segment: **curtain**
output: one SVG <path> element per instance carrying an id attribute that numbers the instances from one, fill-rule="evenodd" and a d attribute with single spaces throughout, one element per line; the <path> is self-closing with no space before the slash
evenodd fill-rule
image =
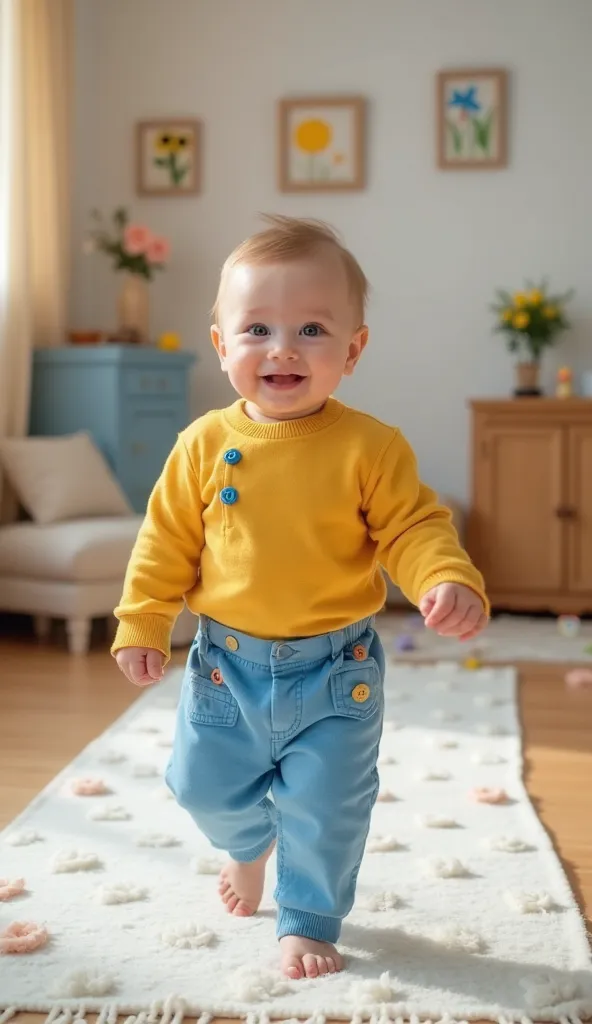
<path id="1" fill-rule="evenodd" d="M 63 344 L 66 330 L 69 265 L 70 135 L 72 94 L 73 0 L 0 0 L 0 436 L 18 436 L 27 433 L 32 348 Z M 3 519 L 9 517 L 14 506 L 0 480 Z"/>

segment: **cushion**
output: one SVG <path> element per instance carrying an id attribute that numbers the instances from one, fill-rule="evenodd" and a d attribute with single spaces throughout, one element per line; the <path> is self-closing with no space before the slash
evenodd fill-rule
<path id="1" fill-rule="evenodd" d="M 57 581 L 123 581 L 126 568 L 142 520 L 141 516 L 78 520 L 41 526 L 32 522 L 23 522 L 0 527 L 0 576 L 14 576 Z"/>
<path id="2" fill-rule="evenodd" d="M 55 437 L 33 437 L 0 439 L 0 461 L 20 501 L 35 522 L 42 524 L 93 516 L 130 516 L 133 512 L 124 494 L 100 452 L 86 431 L 75 434 Z"/>

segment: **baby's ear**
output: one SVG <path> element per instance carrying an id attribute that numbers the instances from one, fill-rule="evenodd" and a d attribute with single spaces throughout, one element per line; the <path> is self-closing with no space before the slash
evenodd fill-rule
<path id="1" fill-rule="evenodd" d="M 221 364 L 223 370 L 226 355 L 226 351 L 221 331 L 218 325 L 215 324 L 211 326 L 211 340 L 218 354 Z"/>
<path id="2" fill-rule="evenodd" d="M 364 325 L 358 329 L 349 345 L 347 361 L 344 370 L 344 375 L 351 375 L 353 372 L 368 341 L 369 331 L 367 326 Z"/>

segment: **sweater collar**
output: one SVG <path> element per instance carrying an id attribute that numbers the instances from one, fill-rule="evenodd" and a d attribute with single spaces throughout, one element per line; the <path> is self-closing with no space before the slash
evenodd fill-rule
<path id="1" fill-rule="evenodd" d="M 245 413 L 245 400 L 241 399 L 225 410 L 225 417 L 230 426 L 243 435 L 262 439 L 273 440 L 292 439 L 316 433 L 336 423 L 344 413 L 346 408 L 342 403 L 333 398 L 329 398 L 323 408 L 318 412 L 312 415 L 298 419 L 267 423 L 263 423 L 251 420 Z"/>

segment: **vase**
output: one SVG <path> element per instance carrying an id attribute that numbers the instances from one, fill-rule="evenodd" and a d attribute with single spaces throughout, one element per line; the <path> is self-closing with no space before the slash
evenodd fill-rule
<path id="1" fill-rule="evenodd" d="M 536 361 L 521 362 L 516 365 L 516 386 L 513 393 L 517 397 L 536 397 L 542 394 L 539 384 L 540 376 L 540 363 Z"/>
<path id="2" fill-rule="evenodd" d="M 149 327 L 149 295 L 148 282 L 139 274 L 124 273 L 117 301 L 118 337 L 123 341 L 137 342 L 144 343 L 148 341 Z"/>

